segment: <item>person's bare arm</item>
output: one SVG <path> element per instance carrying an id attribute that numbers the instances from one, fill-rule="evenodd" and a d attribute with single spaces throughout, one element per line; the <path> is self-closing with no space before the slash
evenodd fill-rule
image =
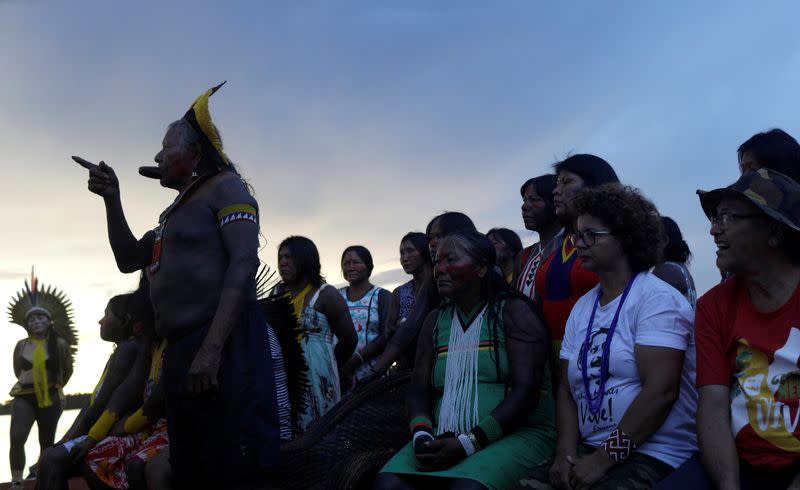
<path id="1" fill-rule="evenodd" d="M 419 416 L 426 417 L 433 422 L 432 388 L 430 384 L 431 374 L 435 360 L 433 346 L 433 331 L 439 311 L 435 310 L 428 314 L 425 320 L 419 337 L 414 367 L 407 398 L 409 418 L 413 418 Z"/>
<path id="2" fill-rule="evenodd" d="M 685 351 L 674 348 L 636 345 L 634 353 L 637 369 L 641 383 L 641 390 L 628 407 L 618 425 L 618 429 L 629 437 L 636 446 L 644 444 L 655 431 L 663 424 L 679 395 Z M 578 460 L 574 467 L 572 485 L 578 488 L 588 488 L 605 475 L 616 463 L 602 447 L 598 447 L 595 452 Z"/>
<path id="3" fill-rule="evenodd" d="M 248 288 L 254 288 L 255 276 L 259 265 L 258 252 L 258 224 L 248 220 L 240 220 L 225 225 L 219 230 L 228 256 L 228 265 L 224 275 L 223 287 L 218 305 L 207 334 L 190 367 L 188 375 L 189 392 L 199 393 L 216 388 L 218 382 L 217 378 L 222 350 L 233 327 L 239 322 L 250 292 Z M 212 199 L 217 203 L 223 203 L 220 208 L 240 202 L 255 206 L 255 202 L 246 190 L 240 178 L 235 173 L 219 176 L 212 191 Z"/>
<path id="4" fill-rule="evenodd" d="M 730 423 L 730 391 L 727 386 L 719 385 L 707 385 L 699 387 L 699 397 L 697 415 L 697 423 L 698 439 L 701 457 L 704 467 L 717 488 L 721 490 L 739 489 L 739 463 Z"/>
<path id="5" fill-rule="evenodd" d="M 379 329 L 380 335 L 385 335 L 388 330 L 390 312 L 392 300 L 392 294 L 387 290 L 381 289 L 378 294 L 378 299 Z"/>
<path id="6" fill-rule="evenodd" d="M 137 351 L 135 360 L 129 371 L 125 377 L 113 391 L 110 395 L 104 411 L 112 412 L 118 415 L 122 415 L 135 409 L 142 403 L 143 393 L 148 371 L 150 358 L 150 351 L 149 342 L 144 339 L 137 343 Z"/>
<path id="7" fill-rule="evenodd" d="M 652 273 L 654 275 L 663 281 L 671 285 L 683 295 L 687 294 L 689 286 L 681 269 L 673 263 L 664 263 L 654 266 Z"/>
<path id="8" fill-rule="evenodd" d="M 439 313 L 438 309 L 429 313 L 423 323 L 417 345 L 415 362 L 407 397 L 407 410 L 409 418 L 409 428 L 412 435 L 412 444 L 417 466 L 422 471 L 431 470 L 449 466 L 458 459 L 463 458 L 465 454 L 458 441 L 452 437 L 442 444 L 446 447 L 430 446 L 439 442 L 433 439 L 433 428 L 436 424 L 434 417 L 433 388 L 431 381 L 436 358 L 434 347 L 433 333 Z M 439 455 L 444 452 L 452 452 L 455 456 L 452 461 L 442 461 Z M 455 448 L 455 451 L 447 451 L 447 448 Z"/>
<path id="9" fill-rule="evenodd" d="M 431 303 L 434 297 L 438 298 L 438 295 L 430 289 L 436 287 L 430 281 L 422 286 L 415 300 L 415 305 L 405 322 L 399 325 L 396 331 L 388 341 L 383 353 L 378 358 L 374 366 L 374 370 L 378 373 L 385 373 L 389 368 L 403 353 L 408 347 L 412 345 L 430 311 L 437 306 Z"/>
<path id="10" fill-rule="evenodd" d="M 13 367 L 16 379 L 17 377 L 18 379 L 22 371 L 22 352 L 24 344 L 24 340 L 20 340 L 16 345 L 14 349 L 13 356 Z"/>
<path id="11" fill-rule="evenodd" d="M 338 366 L 343 366 L 354 352 L 358 342 L 358 338 L 347 305 L 345 301 L 335 288 L 331 287 L 324 287 L 320 294 L 320 310 L 326 317 L 330 325 L 331 331 L 338 338 L 338 343 L 334 348 L 334 352 Z"/>
<path id="12" fill-rule="evenodd" d="M 387 314 L 387 321 L 384 336 L 387 340 L 394 334 L 398 327 L 400 308 L 400 302 L 398 290 L 400 288 L 395 288 L 390 295 L 389 306 Z"/>
<path id="13" fill-rule="evenodd" d="M 513 299 L 506 302 L 503 314 L 506 332 L 506 340 L 511 378 L 511 389 L 507 395 L 491 413 L 506 434 L 511 432 L 524 422 L 529 413 L 537 406 L 543 382 L 544 368 L 548 358 L 548 337 L 546 329 L 529 305 L 521 300 Z"/>
<path id="14" fill-rule="evenodd" d="M 101 386 L 94 398 L 94 403 L 87 407 L 80 420 L 80 424 L 75 427 L 73 437 L 87 434 L 92 425 L 96 422 L 101 413 L 105 410 L 113 393 L 124 381 L 127 377 L 133 375 L 138 356 L 145 356 L 144 345 L 145 339 L 130 339 L 120 343 L 113 354 Z"/>
<path id="15" fill-rule="evenodd" d="M 119 182 L 113 169 L 102 161 L 98 166 L 77 157 L 72 158 L 89 171 L 88 189 L 99 196 L 103 197 L 106 211 L 108 235 L 110 244 L 119 270 L 125 273 L 135 272 L 145 267 L 149 264 L 156 235 L 151 230 L 138 240 L 134 236 L 128 224 L 121 204 Z"/>
<path id="16" fill-rule="evenodd" d="M 101 415 L 88 431 L 88 437 L 74 446 L 70 452 L 70 458 L 74 464 L 79 464 L 93 447 L 108 434 L 114 423 L 123 415 L 136 409 L 142 402 L 142 394 L 147 376 L 147 369 L 149 358 L 149 350 L 147 342 L 141 342 L 138 347 L 137 358 L 129 374 L 113 393 Z"/>
<path id="17" fill-rule="evenodd" d="M 57 337 L 58 348 L 61 362 L 62 378 L 63 385 L 66 385 L 73 373 L 73 364 L 68 343 L 63 338 Z"/>
<path id="18" fill-rule="evenodd" d="M 638 372 L 641 382 L 641 390 L 631 403 L 619 423 L 619 428 L 625 433 L 638 445 L 642 444 L 661 427 L 679 396 L 681 379 L 685 354 L 683 350 L 673 348 L 636 345 L 634 352 Z"/>

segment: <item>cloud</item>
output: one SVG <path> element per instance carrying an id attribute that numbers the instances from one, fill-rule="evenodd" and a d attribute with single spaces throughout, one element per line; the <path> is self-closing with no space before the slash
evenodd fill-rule
<path id="1" fill-rule="evenodd" d="M 23 279 L 27 277 L 28 272 L 21 269 L 0 269 L 0 280 L 14 280 Z"/>
<path id="2" fill-rule="evenodd" d="M 407 282 L 411 277 L 400 268 L 383 271 L 376 274 L 371 277 L 371 282 L 378 285 L 391 284 L 399 284 Z"/>

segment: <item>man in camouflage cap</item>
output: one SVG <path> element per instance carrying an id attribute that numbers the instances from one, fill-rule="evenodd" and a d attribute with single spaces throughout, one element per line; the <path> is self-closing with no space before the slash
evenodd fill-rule
<path id="1" fill-rule="evenodd" d="M 795 230 L 800 231 L 800 185 L 782 173 L 763 167 L 761 169 L 743 174 L 735 183 L 727 187 L 708 191 L 697 190 L 701 204 L 705 213 L 710 219 L 717 214 L 717 207 L 723 198 L 743 198 L 749 200 L 768 216 Z"/>
<path id="2" fill-rule="evenodd" d="M 698 300 L 695 327 L 697 361 L 696 382 L 699 394 L 697 428 L 701 451 L 700 456 L 691 459 L 664 481 L 658 488 L 694 488 L 743 489 L 752 488 L 799 489 L 800 483 L 800 185 L 781 173 L 765 168 L 743 174 L 733 185 L 707 192 L 698 191 L 702 207 L 711 222 L 711 232 L 717 247 L 717 265 L 732 275 Z"/>

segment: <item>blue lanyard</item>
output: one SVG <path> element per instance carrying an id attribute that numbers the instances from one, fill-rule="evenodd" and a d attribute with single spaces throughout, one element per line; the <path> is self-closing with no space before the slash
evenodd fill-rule
<path id="1" fill-rule="evenodd" d="M 609 365 L 609 356 L 610 346 L 614 332 L 616 328 L 621 310 L 634 281 L 638 273 L 631 276 L 622 294 L 603 346 L 600 373 L 600 380 L 599 393 L 597 397 L 592 397 L 590 392 L 588 370 L 588 353 L 595 316 L 599 303 L 602 294 L 602 290 L 598 290 L 596 298 L 590 318 L 583 346 L 580 353 L 582 362 L 582 379 L 589 410 L 592 415 L 596 415 L 600 410 L 604 396 L 606 382 L 608 377 Z"/>

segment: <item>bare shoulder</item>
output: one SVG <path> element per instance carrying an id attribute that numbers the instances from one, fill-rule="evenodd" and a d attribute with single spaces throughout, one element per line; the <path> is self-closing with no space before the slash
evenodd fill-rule
<path id="1" fill-rule="evenodd" d="M 255 200 L 250 193 L 241 176 L 233 172 L 223 171 L 212 177 L 206 185 L 207 191 L 212 199 L 224 202 L 230 200 L 255 204 Z"/>
<path id="2" fill-rule="evenodd" d="M 345 304 L 340 292 L 337 289 L 337 288 L 331 285 L 323 284 L 320 291 L 319 296 L 319 300 L 323 302 L 327 305 L 332 305 Z"/>
<path id="3" fill-rule="evenodd" d="M 513 318 L 523 318 L 531 315 L 535 315 L 532 305 L 520 298 L 513 297 L 506 300 L 504 307 L 504 316 L 510 316 Z"/>
<path id="4" fill-rule="evenodd" d="M 14 350 L 16 352 L 17 352 L 21 351 L 27 341 L 27 339 L 20 339 L 16 344 Z"/>
<path id="5" fill-rule="evenodd" d="M 531 303 L 520 298 L 510 298 L 505 304 L 503 314 L 503 319 L 508 336 L 523 339 L 527 339 L 532 336 L 540 336 L 546 334 L 546 329 L 543 324 Z"/>

